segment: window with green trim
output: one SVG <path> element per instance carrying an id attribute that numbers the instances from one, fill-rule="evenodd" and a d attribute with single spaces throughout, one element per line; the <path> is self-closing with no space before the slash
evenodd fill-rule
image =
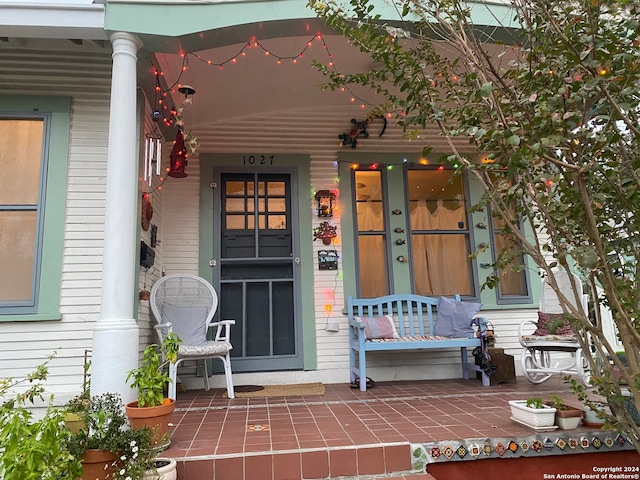
<path id="1" fill-rule="evenodd" d="M 48 117 L 41 115 L 24 117 L 0 117 L 0 171 L 12 173 L 0 176 L 0 263 L 2 270 L 13 274 L 0 276 L 0 307 L 11 308 L 15 311 L 35 311 L 38 289 L 40 248 L 42 236 L 41 215 L 43 192 L 47 187 L 43 174 L 46 170 L 47 160 L 47 145 Z"/>
<path id="2" fill-rule="evenodd" d="M 51 320 L 60 318 L 59 301 L 61 276 L 64 206 L 67 174 L 70 104 L 70 99 L 58 97 L 0 97 L 0 171 L 5 172 L 0 177 L 0 271 L 12 273 L 0 276 L 0 320 Z"/>

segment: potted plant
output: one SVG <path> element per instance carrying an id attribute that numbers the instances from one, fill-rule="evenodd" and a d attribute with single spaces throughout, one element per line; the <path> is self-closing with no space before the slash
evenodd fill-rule
<path id="1" fill-rule="evenodd" d="M 585 426 L 593 428 L 600 428 L 606 423 L 605 414 L 606 404 L 602 402 L 592 402 L 590 401 L 582 407 L 583 413 L 583 418 L 582 422 Z"/>
<path id="2" fill-rule="evenodd" d="M 535 429 L 540 428 L 546 428 L 553 427 L 555 418 L 556 409 L 544 404 L 541 398 L 538 397 L 525 400 L 513 400 L 509 401 L 512 414 L 512 419 L 516 422 Z"/>
<path id="3" fill-rule="evenodd" d="M 89 374 L 90 362 L 86 360 L 83 367 L 84 377 L 81 392 L 67 403 L 65 407 L 64 420 L 65 425 L 72 433 L 76 433 L 80 430 L 86 427 L 84 417 L 90 401 L 90 379 Z"/>
<path id="4" fill-rule="evenodd" d="M 147 426 L 154 431 L 154 444 L 167 446 L 168 442 L 166 439 L 170 420 L 175 407 L 175 399 L 166 398 L 164 393 L 170 380 L 168 373 L 162 368 L 170 362 L 175 362 L 181 340 L 175 333 L 168 333 L 162 343 L 161 348 L 165 361 L 161 362 L 161 357 L 156 344 L 149 345 L 145 348 L 141 366 L 130 371 L 127 378 L 133 388 L 137 389 L 137 400 L 126 405 L 126 411 L 131 427 L 136 428 Z"/>
<path id="5" fill-rule="evenodd" d="M 556 409 L 555 419 L 555 423 L 559 428 L 564 430 L 569 429 L 575 429 L 579 425 L 583 415 L 583 413 L 581 409 L 566 405 L 560 397 L 555 395 L 551 395 L 550 405 Z"/>
<path id="6" fill-rule="evenodd" d="M 159 457 L 154 459 L 152 465 L 152 469 L 147 470 L 141 479 L 145 480 L 177 480 L 177 463 L 174 459 L 170 458 Z"/>
<path id="7" fill-rule="evenodd" d="M 7 480 L 22 480 L 26 478 L 51 479 L 63 478 L 68 479 L 80 475 L 82 471 L 80 460 L 72 455 L 67 446 L 67 441 L 72 435 L 71 431 L 59 427 L 63 424 L 64 411 L 51 406 L 53 397 L 50 398 L 44 415 L 37 420 L 33 418 L 32 408 L 36 399 L 44 400 L 44 389 L 40 382 L 46 379 L 48 372 L 47 364 L 53 355 L 45 363 L 41 365 L 25 379 L 15 380 L 10 378 L 0 379 L 0 447 L 0 478 Z M 30 384 L 28 388 L 14 394 L 14 390 L 19 390 L 26 384 Z"/>
<path id="8" fill-rule="evenodd" d="M 76 458 L 81 459 L 82 467 L 82 474 L 79 478 L 83 480 L 107 479 L 111 480 L 140 478 L 153 466 L 152 462 L 156 457 L 158 450 L 152 443 L 153 433 L 149 428 L 129 428 L 122 401 L 119 395 L 114 393 L 105 394 L 91 397 L 84 414 L 85 428 L 70 436 L 66 442 L 67 449 Z"/>

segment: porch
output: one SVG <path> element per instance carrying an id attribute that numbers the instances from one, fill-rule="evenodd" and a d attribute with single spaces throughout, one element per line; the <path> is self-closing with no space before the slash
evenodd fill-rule
<path id="1" fill-rule="evenodd" d="M 559 375 L 542 384 L 535 386 L 522 377 L 514 384 L 501 384 L 483 388 L 479 380 L 444 380 L 378 383 L 365 393 L 345 384 L 328 384 L 325 396 L 223 399 L 224 390 L 194 390 L 178 394 L 171 445 L 163 454 L 179 461 L 179 480 L 289 480 L 363 476 L 392 474 L 393 478 L 452 480 L 472 477 L 477 480 L 503 477 L 512 479 L 562 478 L 542 475 L 572 474 L 592 474 L 594 467 L 631 467 L 640 465 L 640 459 L 628 440 L 614 432 L 580 426 L 575 430 L 537 432 L 517 424 L 510 419 L 509 400 L 558 395 L 574 406 L 581 406 Z M 415 468 L 417 462 L 429 462 L 428 473 L 412 473 L 412 458 Z M 480 465 L 470 460 L 483 460 Z M 545 462 L 536 461 L 545 455 Z"/>

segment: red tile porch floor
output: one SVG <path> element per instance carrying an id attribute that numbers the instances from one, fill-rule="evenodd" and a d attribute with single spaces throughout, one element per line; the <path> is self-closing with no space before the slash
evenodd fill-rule
<path id="1" fill-rule="evenodd" d="M 512 421 L 508 401 L 533 397 L 548 398 L 550 394 L 556 394 L 578 406 L 568 387 L 558 375 L 544 383 L 536 386 L 521 377 L 516 383 L 482 387 L 480 380 L 457 380 L 382 382 L 365 392 L 350 388 L 349 384 L 328 384 L 325 396 L 256 398 L 230 400 L 222 397 L 223 390 L 180 392 L 173 418 L 171 446 L 162 454 L 178 459 L 178 480 L 291 480 L 328 478 L 403 472 L 411 479 L 411 444 L 416 444 L 463 439 L 512 438 L 534 434 L 531 430 Z M 580 426 L 575 435 L 595 429 Z M 426 480 L 433 477 L 423 474 L 414 478 Z"/>

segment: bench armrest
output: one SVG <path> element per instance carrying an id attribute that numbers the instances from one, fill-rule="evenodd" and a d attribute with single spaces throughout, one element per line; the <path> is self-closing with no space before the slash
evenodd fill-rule
<path id="1" fill-rule="evenodd" d="M 362 329 L 362 331 L 365 327 L 364 322 L 361 321 L 354 318 L 349 318 L 349 325 L 355 328 Z"/>

